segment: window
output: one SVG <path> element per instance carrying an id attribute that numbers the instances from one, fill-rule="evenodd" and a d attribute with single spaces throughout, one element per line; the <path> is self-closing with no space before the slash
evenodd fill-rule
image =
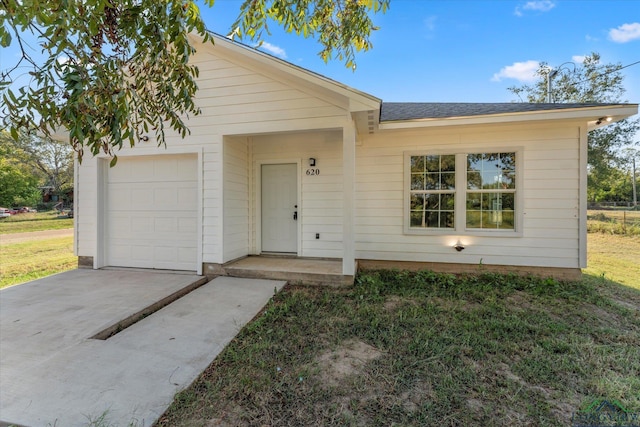
<path id="1" fill-rule="evenodd" d="M 515 224 L 514 214 L 515 210 L 515 153 L 480 153 L 467 155 L 466 188 L 466 229 L 500 229 L 515 230 Z"/>
<path id="2" fill-rule="evenodd" d="M 410 223 L 410 227 L 431 228 L 454 228 L 455 186 L 455 155 L 427 155 L 423 156 L 411 156 Z"/>
<path id="3" fill-rule="evenodd" d="M 405 154 L 406 165 L 405 180 L 407 189 L 405 205 L 405 231 L 409 233 L 440 232 L 461 232 L 466 231 L 472 234 L 495 233 L 495 230 L 516 232 L 517 202 L 517 152 L 497 152 L 448 154 L 410 153 Z"/>

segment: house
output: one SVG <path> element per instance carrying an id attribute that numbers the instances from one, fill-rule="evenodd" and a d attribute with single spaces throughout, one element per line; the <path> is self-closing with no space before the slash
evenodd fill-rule
<path id="1" fill-rule="evenodd" d="M 544 104 L 386 103 L 377 98 L 225 38 L 215 37 L 215 46 L 198 44 L 193 61 L 200 67 L 197 100 L 203 114 L 188 120 L 191 133 L 186 139 L 169 135 L 166 149 L 152 139 L 118 152 L 118 164 L 112 169 L 106 156 L 85 159 L 76 165 L 75 250 L 81 267 L 96 268 L 112 266 L 195 271 L 200 274 L 223 274 L 227 265 L 251 255 L 278 254 L 299 258 L 340 260 L 342 278 L 352 280 L 357 268 L 396 267 L 454 271 L 512 271 L 575 279 L 586 264 L 586 239 L 587 131 L 638 113 L 638 104 Z"/>
<path id="2" fill-rule="evenodd" d="M 41 200 L 42 203 L 56 203 L 61 206 L 64 204 L 69 204 L 69 205 L 73 203 L 74 189 L 68 187 L 64 190 L 57 191 L 55 186 L 51 185 L 46 185 L 44 186 L 38 187 L 42 195 Z"/>

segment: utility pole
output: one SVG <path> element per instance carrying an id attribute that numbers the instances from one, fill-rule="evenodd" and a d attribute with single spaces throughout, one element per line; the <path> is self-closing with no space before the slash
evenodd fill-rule
<path id="1" fill-rule="evenodd" d="M 640 155 L 640 150 L 634 148 L 631 146 L 624 149 L 625 154 L 631 157 L 632 173 L 631 179 L 632 183 L 632 199 L 634 210 L 637 209 L 638 204 L 637 199 L 637 195 L 636 162 L 636 158 Z M 637 141 L 635 144 L 638 145 Z"/>
<path id="2" fill-rule="evenodd" d="M 636 158 L 635 155 L 632 159 L 632 183 L 633 201 L 634 211 L 637 207 L 637 201 L 636 180 Z"/>
<path id="3" fill-rule="evenodd" d="M 550 68 L 547 74 L 547 103 L 552 103 L 552 80 L 557 74 L 559 70 L 560 69 L 556 69 Z"/>
<path id="4" fill-rule="evenodd" d="M 572 62 L 566 62 L 555 68 L 549 68 L 547 75 L 547 103 L 553 103 L 552 82 L 553 78 L 555 78 L 565 65 L 572 64 L 574 73 L 576 70 L 576 65 Z M 564 68 L 567 69 L 569 68 Z"/>

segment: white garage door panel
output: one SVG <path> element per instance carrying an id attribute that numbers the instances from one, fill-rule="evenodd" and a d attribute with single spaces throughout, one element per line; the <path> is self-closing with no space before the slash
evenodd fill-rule
<path id="1" fill-rule="evenodd" d="M 113 266 L 185 270 L 196 270 L 197 256 L 197 157 L 193 155 L 164 155 L 144 157 L 121 158 L 115 168 L 108 170 L 107 207 L 107 264 Z"/>

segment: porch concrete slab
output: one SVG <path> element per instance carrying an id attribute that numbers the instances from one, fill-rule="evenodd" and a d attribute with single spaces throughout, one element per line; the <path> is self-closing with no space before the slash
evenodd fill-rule
<path id="1" fill-rule="evenodd" d="M 89 339 L 98 331 L 201 279 L 197 275 L 169 274 L 140 271 L 76 270 L 0 291 L 0 425 L 15 424 L 23 426 L 84 426 L 104 415 L 104 426 L 151 426 L 173 401 L 174 394 L 189 385 L 214 359 L 243 326 L 254 317 L 285 282 L 218 277 L 106 340 Z"/>
<path id="2" fill-rule="evenodd" d="M 270 256 L 251 256 L 226 264 L 223 268 L 226 275 L 237 277 L 258 278 L 284 280 L 294 283 L 335 286 L 348 285 L 353 284 L 353 276 L 343 276 L 342 271 L 342 260 Z"/>

